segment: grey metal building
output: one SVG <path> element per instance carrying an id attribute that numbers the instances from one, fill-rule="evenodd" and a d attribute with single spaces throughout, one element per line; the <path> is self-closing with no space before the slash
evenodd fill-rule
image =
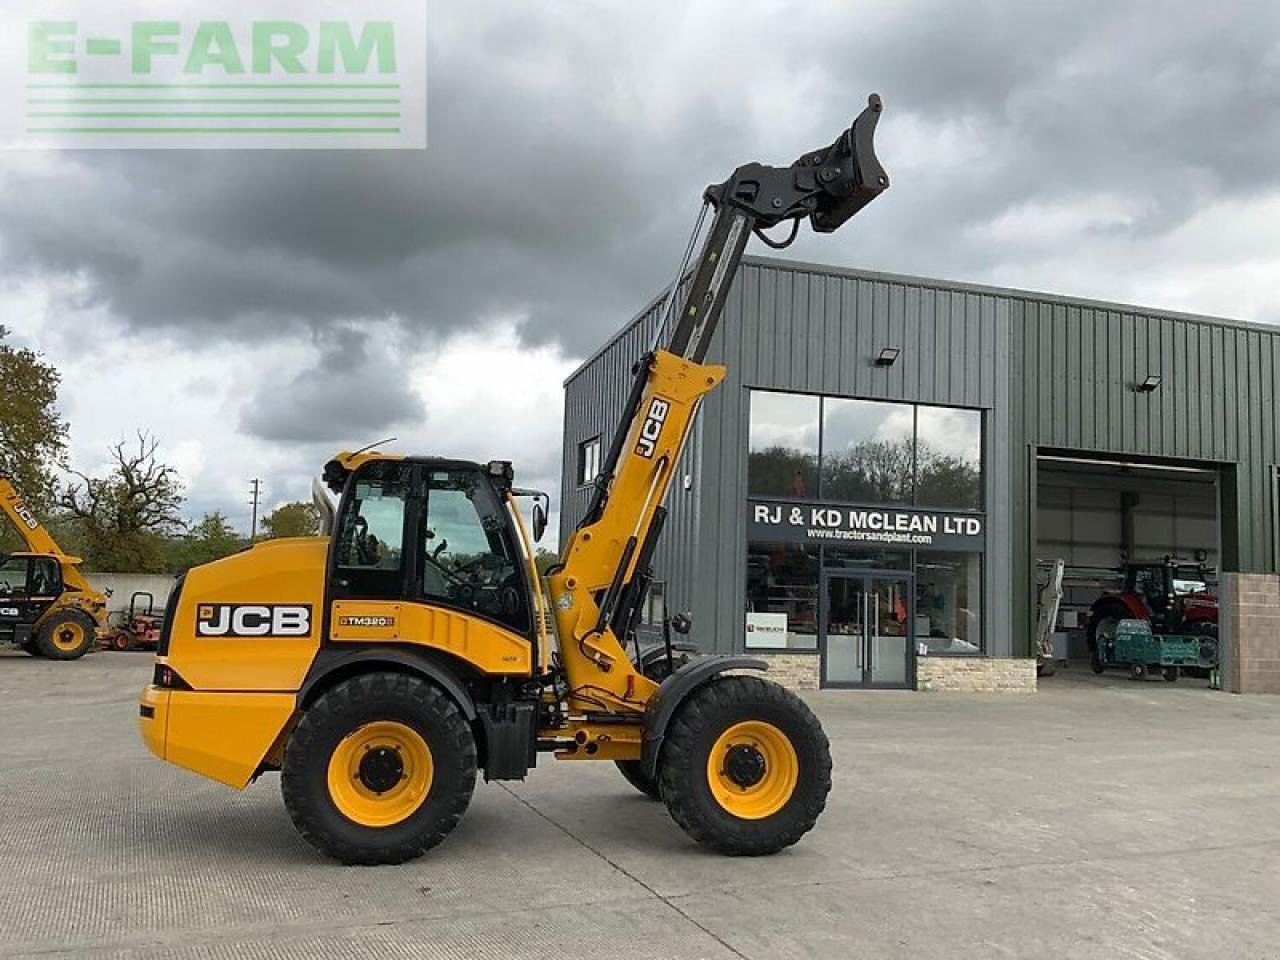
<path id="1" fill-rule="evenodd" d="M 669 496 L 670 515 L 655 565 L 667 608 L 694 612 L 694 639 L 707 651 L 753 650 L 813 658 L 824 686 L 912 686 L 920 657 L 1027 658 L 1033 650 L 1038 575 L 1047 556 L 1086 557 L 1099 566 L 1134 556 L 1201 550 L 1224 571 L 1271 572 L 1277 570 L 1277 468 L 1280 458 L 1275 399 L 1280 390 L 1280 331 L 1264 326 L 1042 294 L 748 256 L 736 279 L 708 359 L 728 366 L 727 381 L 705 402 Z M 586 508 L 588 488 L 624 402 L 632 365 L 654 342 L 663 307 L 658 296 L 566 380 L 561 536 L 565 538 Z"/>

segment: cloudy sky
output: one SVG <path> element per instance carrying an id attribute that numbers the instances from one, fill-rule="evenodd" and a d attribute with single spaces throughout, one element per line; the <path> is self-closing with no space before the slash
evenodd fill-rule
<path id="1" fill-rule="evenodd" d="M 429 149 L 420 152 L 8 152 L 0 154 L 0 321 L 62 369 L 74 464 L 94 470 L 111 442 L 145 427 L 184 474 L 192 516 L 217 508 L 246 528 L 249 479 L 262 477 L 269 505 L 307 496 L 309 480 L 333 451 L 395 435 L 404 450 L 516 461 L 520 482 L 558 489 L 562 378 L 671 277 L 705 186 L 748 160 L 782 163 L 833 138 L 875 89 L 886 101 L 877 147 L 894 187 L 836 236 L 804 236 L 787 255 L 835 264 L 1037 289 L 1278 323 L 1280 319 L 1280 3 L 1263 2 L 859 2 L 429 3 Z"/>

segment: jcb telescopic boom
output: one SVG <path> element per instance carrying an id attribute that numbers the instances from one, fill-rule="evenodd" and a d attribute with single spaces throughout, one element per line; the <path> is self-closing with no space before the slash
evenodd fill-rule
<path id="1" fill-rule="evenodd" d="M 29 653 L 54 659 L 75 659 L 92 649 L 98 629 L 104 625 L 106 616 L 106 596 L 92 587 L 79 569 L 80 558 L 65 554 L 18 493 L 8 477 L 0 475 L 0 508 L 24 542 L 25 551 L 0 556 L 0 642 L 14 643 Z"/>
<path id="2" fill-rule="evenodd" d="M 676 669 L 625 653 L 653 576 L 651 562 L 666 514 L 663 499 L 702 398 L 724 379 L 724 367 L 703 363 L 749 236 L 785 247 L 806 218 L 817 232 L 832 232 L 889 186 L 871 145 L 881 102 L 873 95 L 867 107 L 836 141 L 782 168 L 750 163 L 704 194 L 715 215 L 695 264 L 683 263 L 669 301 L 669 337 L 636 363 L 635 379 L 585 515 L 545 580 L 555 637 L 550 636 L 533 546 L 546 524 L 545 496 L 514 487 L 511 463 L 400 456 L 367 449 L 335 456 L 324 468 L 324 481 L 341 498 L 335 510 L 321 494 L 324 535 L 256 544 L 250 550 L 191 571 L 171 594 L 152 684 L 142 693 L 140 726 L 147 745 L 157 756 L 241 789 L 264 770 L 280 770 L 286 806 L 298 830 L 319 849 L 345 862 L 388 863 L 415 857 L 444 838 L 468 805 L 478 770 L 488 779 L 521 779 L 544 751 L 564 760 L 613 760 L 629 783 L 665 804 L 676 822 L 701 844 L 732 854 L 769 854 L 799 840 L 816 823 L 832 781 L 829 746 L 817 718 L 795 694 L 741 670 L 765 670 L 764 662 L 741 656 L 697 658 Z M 535 496 L 531 539 L 516 504 L 525 496 Z M 761 232 L 789 222 L 791 237 L 777 243 Z"/>

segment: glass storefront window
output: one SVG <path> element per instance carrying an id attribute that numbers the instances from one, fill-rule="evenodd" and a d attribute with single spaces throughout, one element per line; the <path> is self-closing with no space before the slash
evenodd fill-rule
<path id="1" fill-rule="evenodd" d="M 750 397 L 749 453 L 748 458 L 748 490 L 751 495 L 808 499 L 816 498 L 818 490 L 819 401 L 818 397 L 753 390 Z"/>
<path id="2" fill-rule="evenodd" d="M 926 643 L 931 654 L 980 653 L 982 648 L 981 613 L 981 553 L 918 552 L 916 560 L 916 586 L 915 635 L 917 642 Z"/>
<path id="3" fill-rule="evenodd" d="M 912 503 L 915 460 L 914 439 L 914 407 L 907 404 L 833 398 L 824 398 L 822 415 L 822 498 L 828 500 L 897 505 Z"/>
<path id="4" fill-rule="evenodd" d="M 919 406 L 917 410 L 917 489 L 916 502 L 921 505 L 967 509 L 980 509 L 982 505 L 981 462 L 982 449 L 981 412 L 973 410 Z"/>
<path id="5" fill-rule="evenodd" d="M 842 548 L 827 547 L 824 551 L 823 562 L 826 570 L 841 569 L 866 570 L 864 569 L 909 571 L 911 567 L 911 553 L 905 550 Z"/>
<path id="6" fill-rule="evenodd" d="M 818 549 L 794 544 L 756 542 L 749 544 L 747 554 L 746 615 L 746 648 L 817 650 L 819 563 Z"/>

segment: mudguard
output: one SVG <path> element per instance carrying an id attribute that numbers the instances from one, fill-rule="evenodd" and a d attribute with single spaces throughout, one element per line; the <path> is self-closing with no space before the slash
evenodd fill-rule
<path id="1" fill-rule="evenodd" d="M 305 704 L 320 682 L 340 672 L 352 672 L 351 667 L 383 664 L 419 675 L 435 683 L 452 698 L 469 722 L 476 721 L 477 711 L 472 697 L 450 668 L 425 655 L 399 648 L 382 646 L 368 647 L 362 645 L 356 648 L 332 646 L 324 647 L 315 659 L 297 695 L 298 706 Z"/>
<path id="2" fill-rule="evenodd" d="M 649 700 L 645 710 L 641 763 L 644 775 L 651 778 L 655 775 L 657 761 L 666 730 L 677 709 L 688 695 L 728 669 L 742 669 L 768 671 L 767 661 L 745 656 L 725 655 L 704 657 L 691 661 L 676 671 L 662 683 L 656 695 Z"/>

